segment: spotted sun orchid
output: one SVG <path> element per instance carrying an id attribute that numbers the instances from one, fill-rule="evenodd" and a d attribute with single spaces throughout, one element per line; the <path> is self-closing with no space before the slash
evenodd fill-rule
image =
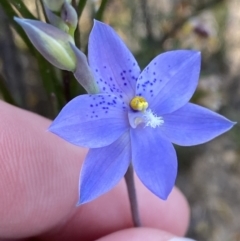
<path id="1" fill-rule="evenodd" d="M 78 146 L 90 148 L 80 173 L 79 204 L 88 202 L 107 192 L 115 186 L 125 174 L 129 166 L 132 165 L 138 177 L 149 190 L 162 199 L 166 200 L 174 185 L 177 172 L 177 156 L 172 143 L 184 146 L 197 145 L 208 141 L 230 129 L 235 124 L 224 117 L 205 108 L 188 102 L 192 96 L 197 87 L 200 69 L 200 52 L 185 50 L 172 51 L 161 54 L 152 60 L 142 72 L 133 56 L 125 45 L 112 28 L 96 20 L 90 35 L 88 55 L 90 68 L 94 73 L 95 80 L 100 91 L 96 94 L 87 94 L 76 97 L 65 106 L 50 126 L 49 130 L 69 142 Z"/>

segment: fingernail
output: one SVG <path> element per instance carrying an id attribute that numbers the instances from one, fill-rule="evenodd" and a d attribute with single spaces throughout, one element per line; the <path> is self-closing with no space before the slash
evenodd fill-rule
<path id="1" fill-rule="evenodd" d="M 175 237 L 169 240 L 170 241 L 197 241 L 189 238 L 179 237 Z"/>

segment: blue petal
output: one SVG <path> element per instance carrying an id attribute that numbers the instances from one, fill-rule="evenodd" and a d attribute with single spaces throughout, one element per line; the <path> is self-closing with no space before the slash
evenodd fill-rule
<path id="1" fill-rule="evenodd" d="M 110 145 L 106 147 L 94 149 L 90 150 L 83 165 L 82 170 L 80 176 L 80 189 L 79 200 L 78 205 L 88 202 L 96 198 L 112 189 L 120 180 L 125 174 L 129 165 L 131 157 L 130 154 L 130 143 L 129 132 L 125 132 L 119 139 Z"/>
<path id="2" fill-rule="evenodd" d="M 141 128 L 137 127 L 136 129 L 131 129 L 132 156 L 133 165 L 137 175 L 146 187 L 156 195 L 162 199 L 166 200 L 174 185 L 177 173 L 177 159 L 175 150 L 172 144 L 168 141 L 162 138 L 160 132 L 160 128 L 155 129 L 150 127 Z"/>
<path id="3" fill-rule="evenodd" d="M 66 105 L 50 126 L 49 130 L 69 142 L 76 145 L 91 148 L 99 148 L 111 144 L 129 128 L 127 113 L 127 108 L 123 102 L 113 95 L 103 94 L 97 95 L 83 95 L 75 98 Z"/>
<path id="4" fill-rule="evenodd" d="M 124 99 L 124 101 L 128 102 L 134 97 L 135 91 L 136 81 L 140 73 L 139 67 L 135 59 L 123 42 L 111 27 L 101 22 L 95 21 L 94 26 L 90 35 L 89 42 L 89 50 L 88 48 L 90 66 L 94 72 L 95 78 L 99 87 L 102 92 L 113 93 L 119 97 Z"/>
<path id="5" fill-rule="evenodd" d="M 172 142 L 176 144 L 184 146 L 188 146 L 200 144 L 204 143 L 216 137 L 229 130 L 235 124 L 224 117 L 205 108 L 194 104 L 189 103 L 175 112 L 163 116 L 164 124 L 160 127 L 163 135 L 167 138 Z"/>
<path id="6" fill-rule="evenodd" d="M 183 50 L 179 50 L 177 51 L 172 51 L 164 53 L 158 56 L 144 69 L 142 73 L 139 77 L 137 82 L 136 91 L 137 95 L 145 97 L 149 104 L 149 108 L 150 108 L 159 115 L 172 112 L 178 109 L 187 103 L 192 96 L 196 88 L 197 87 L 200 69 L 200 53 L 195 51 Z"/>

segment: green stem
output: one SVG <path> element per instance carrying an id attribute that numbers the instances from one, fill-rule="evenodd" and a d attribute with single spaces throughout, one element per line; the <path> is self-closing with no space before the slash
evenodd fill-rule
<path id="1" fill-rule="evenodd" d="M 77 12 L 78 16 L 78 20 L 80 20 L 81 16 L 86 4 L 87 0 L 80 0 L 78 4 L 77 5 L 75 0 L 71 3 L 73 3 L 73 6 Z M 80 26 L 78 22 L 77 27 L 75 31 L 75 41 L 76 45 L 80 50 L 81 46 L 81 35 Z"/>
<path id="2" fill-rule="evenodd" d="M 95 16 L 95 20 L 96 19 L 100 21 L 102 21 L 104 12 L 108 2 L 108 0 L 102 0 L 101 4 Z"/>
<path id="3" fill-rule="evenodd" d="M 134 180 L 134 173 L 132 164 L 130 164 L 128 169 L 125 175 L 125 179 L 127 187 L 130 204 L 132 216 L 133 223 L 135 227 L 141 227 L 141 222 L 140 220 L 138 206 L 136 192 Z"/>
<path id="4" fill-rule="evenodd" d="M 79 18 L 79 20 L 81 16 L 86 4 L 87 0 L 80 0 L 78 6 L 77 7 L 77 11 Z"/>

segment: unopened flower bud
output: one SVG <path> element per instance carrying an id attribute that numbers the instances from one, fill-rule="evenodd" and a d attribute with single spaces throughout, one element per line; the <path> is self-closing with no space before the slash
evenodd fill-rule
<path id="1" fill-rule="evenodd" d="M 78 20 L 77 12 L 76 11 L 71 4 L 69 4 L 66 0 L 65 3 L 63 5 L 61 12 L 61 17 L 64 22 L 69 26 L 69 34 L 73 36 L 75 30 L 77 26 Z"/>
<path id="2" fill-rule="evenodd" d="M 46 4 L 44 4 L 44 7 L 47 18 L 50 24 L 62 30 L 67 33 L 69 32 L 69 27 L 62 19 L 62 18 L 57 15 L 48 8 Z"/>
<path id="3" fill-rule="evenodd" d="M 21 25 L 28 36 L 32 43 L 43 56 L 51 63 L 55 66 L 61 69 L 71 71 L 75 71 L 76 67 L 76 57 L 70 45 L 70 42 L 74 44 L 74 40 L 71 36 L 55 27 L 49 24 L 44 23 L 40 21 L 25 19 L 15 18 L 14 19 Z"/>
<path id="4" fill-rule="evenodd" d="M 52 11 L 56 12 L 60 12 L 61 9 L 63 4 L 64 4 L 65 0 L 44 0 L 44 2 L 48 8 Z M 71 0 L 66 0 L 66 2 L 71 3 Z"/>

